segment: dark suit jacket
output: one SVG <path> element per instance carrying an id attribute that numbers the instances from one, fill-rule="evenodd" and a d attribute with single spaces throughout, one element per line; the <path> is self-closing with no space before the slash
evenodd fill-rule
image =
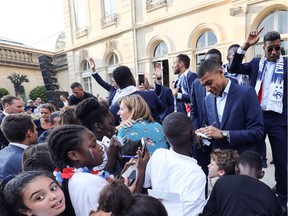
<path id="1" fill-rule="evenodd" d="M 185 103 L 191 104 L 190 103 L 190 99 L 192 91 L 192 84 L 195 79 L 198 78 L 197 74 L 190 71 L 189 72 L 187 75 L 187 89 L 185 89 L 187 93 L 188 94 L 183 94 L 181 88 L 179 89 L 179 93 L 182 93 L 182 94 L 182 98 L 176 100 L 177 112 L 182 112 L 186 114 L 187 114 L 186 108 L 185 107 Z"/>
<path id="2" fill-rule="evenodd" d="M 216 139 L 212 141 L 212 149 L 217 148 L 224 149 L 231 148 L 235 149 L 240 153 L 249 150 L 256 150 L 257 146 L 263 141 L 264 137 L 264 132 L 263 117 L 256 93 L 254 88 L 247 86 L 231 83 L 223 113 L 221 123 L 219 122 L 218 117 L 216 105 L 216 97 L 212 94 L 207 95 L 205 98 L 205 104 L 207 116 L 207 125 L 211 125 L 216 121 L 215 127 L 221 130 L 228 130 L 230 133 L 230 142 L 224 139 L 216 140 Z"/>
<path id="3" fill-rule="evenodd" d="M 206 91 L 205 87 L 201 85 L 200 81 L 198 78 L 193 82 L 191 92 L 192 90 L 190 102 L 191 100 L 190 116 L 193 126 L 194 130 L 198 129 L 205 126 L 206 113 L 205 112 L 204 99 L 206 96 Z"/>
<path id="4" fill-rule="evenodd" d="M 198 129 L 205 126 L 206 115 L 204 103 L 204 99 L 206 96 L 206 91 L 205 87 L 201 85 L 200 81 L 198 78 L 193 82 L 191 92 L 192 90 L 191 96 L 191 100 L 190 98 L 191 104 L 190 102 L 191 107 L 190 112 L 190 116 L 193 126 L 194 130 Z M 232 83 L 238 84 L 238 83 L 237 79 L 232 78 L 225 76 L 230 79 Z"/>
<path id="5" fill-rule="evenodd" d="M 108 102 L 109 102 L 109 106 L 111 106 L 112 101 L 114 96 L 115 96 L 117 89 L 116 89 L 110 84 L 104 81 L 98 73 L 94 73 L 93 75 L 92 73 L 92 77 L 96 80 L 98 84 L 108 91 L 109 91 Z"/>
<path id="6" fill-rule="evenodd" d="M 235 53 L 235 55 L 231 65 L 229 69 L 231 73 L 248 74 L 249 76 L 249 81 L 251 86 L 255 88 L 259 68 L 259 64 L 260 58 L 253 58 L 250 62 L 242 64 L 242 60 L 244 55 L 242 54 Z M 287 124 L 287 67 L 288 63 L 287 58 L 284 58 L 284 81 L 283 108 L 283 112 L 284 113 L 280 114 L 275 113 L 274 118 L 275 122 L 279 123 L 279 125 L 284 126 L 288 125 Z"/>
<path id="7" fill-rule="evenodd" d="M 8 146 L 9 142 L 4 135 L 0 127 L 0 150 L 1 149 L 7 146 Z M 1 127 L 1 124 L 5 116 L 1 111 L 0 116 L 0 125 Z"/>
<path id="8" fill-rule="evenodd" d="M 162 104 L 160 100 L 157 96 L 154 91 L 149 90 L 147 91 L 138 91 L 132 94 L 138 94 L 145 100 L 149 107 L 151 111 L 152 116 L 154 119 L 156 121 L 160 123 L 161 122 L 160 120 L 159 113 L 161 113 L 163 108 Z M 117 126 L 120 124 L 120 116 L 116 114 L 119 110 L 118 102 L 117 102 L 113 104 L 112 104 L 109 109 L 110 111 L 113 115 L 115 119 L 114 123 L 116 127 Z"/>
<path id="9" fill-rule="evenodd" d="M 22 171 L 22 155 L 24 151 L 24 149 L 20 147 L 12 145 L 9 144 L 9 145 L 0 151 L 0 162 L 1 160 L 0 167 L 0 178 L 2 179 L 11 174 L 16 174 Z"/>
<path id="10" fill-rule="evenodd" d="M 160 114 L 159 112 L 160 120 L 163 121 L 166 116 L 174 111 L 174 101 L 172 91 L 171 89 L 165 86 L 158 84 L 155 83 L 155 86 L 154 91 L 158 97 L 161 101 L 163 108 L 162 112 Z"/>

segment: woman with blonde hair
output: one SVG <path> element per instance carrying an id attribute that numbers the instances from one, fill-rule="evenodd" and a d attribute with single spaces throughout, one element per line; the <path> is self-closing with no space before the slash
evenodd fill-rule
<path id="1" fill-rule="evenodd" d="M 118 100 L 118 103 L 120 108 L 117 114 L 120 115 L 121 120 L 121 124 L 119 125 L 118 130 L 117 136 L 124 138 L 128 138 L 132 141 L 141 140 L 142 136 L 144 139 L 150 154 L 153 154 L 154 151 L 159 148 L 168 148 L 168 145 L 164 137 L 162 125 L 157 122 L 155 122 L 151 114 L 150 109 L 144 99 L 140 95 L 136 94 L 132 94 L 124 97 Z M 125 126 L 130 123 L 132 123 L 129 128 Z"/>

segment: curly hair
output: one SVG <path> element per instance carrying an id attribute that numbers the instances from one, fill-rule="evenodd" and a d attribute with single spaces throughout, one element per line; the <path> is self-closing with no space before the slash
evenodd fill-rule
<path id="1" fill-rule="evenodd" d="M 219 169 L 219 170 L 223 170 L 225 171 L 225 175 L 231 175 L 235 174 L 235 166 L 239 157 L 239 155 L 237 151 L 233 149 L 224 149 L 226 150 L 215 149 L 211 154 L 211 160 L 215 161 Z"/>

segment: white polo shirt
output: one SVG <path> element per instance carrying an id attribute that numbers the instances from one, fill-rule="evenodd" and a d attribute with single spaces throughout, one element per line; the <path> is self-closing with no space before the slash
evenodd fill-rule
<path id="1" fill-rule="evenodd" d="M 152 187 L 152 189 L 158 192 L 179 193 L 182 204 L 183 214 L 179 213 L 179 215 L 188 216 L 201 214 L 205 204 L 205 191 L 206 177 L 200 166 L 198 165 L 196 160 L 190 157 L 176 153 L 172 148 L 168 150 L 166 149 L 158 149 L 154 152 L 147 165 L 146 170 L 144 186 L 146 188 Z M 169 216 L 173 216 L 169 212 L 171 207 L 170 203 L 163 200 L 163 204 L 168 212 Z"/>

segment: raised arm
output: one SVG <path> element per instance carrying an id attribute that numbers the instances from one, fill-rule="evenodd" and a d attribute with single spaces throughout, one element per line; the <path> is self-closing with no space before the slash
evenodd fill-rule
<path id="1" fill-rule="evenodd" d="M 90 57 L 89 61 L 91 66 L 92 72 L 93 70 L 92 76 L 100 86 L 101 86 L 108 91 L 110 91 L 113 86 L 102 79 L 100 75 L 96 72 L 96 65 L 92 57 L 91 59 Z"/>
<path id="2" fill-rule="evenodd" d="M 247 37 L 245 42 L 243 43 L 242 47 L 241 47 L 243 51 L 246 51 L 249 47 L 254 45 L 258 42 L 260 38 L 259 35 L 262 31 L 265 28 L 263 27 L 259 30 L 255 30 L 251 31 Z"/>

